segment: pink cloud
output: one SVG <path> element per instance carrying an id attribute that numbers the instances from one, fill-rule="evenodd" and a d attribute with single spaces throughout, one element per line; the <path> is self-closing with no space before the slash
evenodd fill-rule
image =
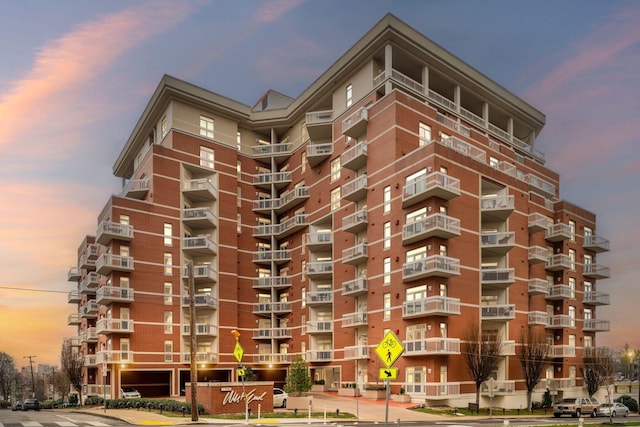
<path id="1" fill-rule="evenodd" d="M 303 1 L 299 0 L 271 0 L 263 3 L 262 7 L 258 9 L 255 15 L 255 19 L 260 23 L 264 23 L 276 21 L 278 19 L 287 12 L 296 7 Z"/>
<path id="2" fill-rule="evenodd" d="M 16 136 L 32 128 L 34 123 L 42 123 L 50 115 L 64 110 L 69 104 L 71 99 L 79 96 L 78 90 L 109 67 L 117 57 L 156 34 L 165 31 L 183 21 L 192 11 L 191 3 L 167 1 L 141 5 L 135 8 L 106 15 L 80 25 L 62 37 L 43 46 L 37 54 L 32 68 L 23 79 L 14 82 L 10 90 L 0 98 L 0 116 L 4 118 L 0 124 L 0 146 L 17 142 Z"/>

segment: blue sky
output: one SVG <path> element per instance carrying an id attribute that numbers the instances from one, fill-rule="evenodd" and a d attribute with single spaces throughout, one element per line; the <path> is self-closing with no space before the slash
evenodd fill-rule
<path id="1" fill-rule="evenodd" d="M 111 166 L 163 74 L 169 74 L 252 106 L 268 88 L 296 97 L 385 14 L 390 12 L 546 114 L 548 123 L 536 144 L 546 155 L 548 167 L 561 174 L 561 197 L 599 215 L 597 234 L 611 240 L 612 252 L 597 256 L 597 262 L 612 267 L 612 278 L 598 282 L 598 290 L 611 294 L 611 306 L 598 308 L 596 317 L 612 321 L 612 332 L 599 334 L 598 343 L 618 349 L 626 344 L 640 349 L 639 319 L 632 315 L 640 294 L 634 272 L 640 253 L 636 243 L 638 235 L 640 164 L 637 124 L 640 108 L 640 3 L 634 1 L 466 0 L 386 1 L 327 0 L 113 1 L 106 2 L 17 0 L 4 2 L 0 23 L 0 184 L 0 331 L 1 348 L 22 363 L 22 355 L 38 354 L 38 363 L 57 363 L 62 338 L 75 333 L 65 322 L 73 307 L 65 302 L 72 285 L 66 281 L 66 271 L 76 262 L 75 252 L 83 236 L 95 232 L 97 215 L 120 181 L 111 175 Z"/>

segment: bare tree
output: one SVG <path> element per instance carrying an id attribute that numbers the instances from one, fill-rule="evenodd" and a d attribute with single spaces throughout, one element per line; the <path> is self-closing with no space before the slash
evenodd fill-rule
<path id="1" fill-rule="evenodd" d="M 583 351 L 583 365 L 581 369 L 587 391 L 591 398 L 603 385 L 610 384 L 616 370 L 614 353 L 611 349 L 604 347 L 586 347 Z M 610 393 L 609 386 L 607 388 L 609 395 Z"/>
<path id="2" fill-rule="evenodd" d="M 71 346 L 69 342 L 65 341 L 63 344 L 61 352 L 61 368 L 68 379 L 72 387 L 77 391 L 80 398 L 78 403 L 82 406 L 82 393 L 81 395 L 83 378 L 84 359 L 81 353 Z"/>
<path id="3" fill-rule="evenodd" d="M 12 384 L 14 380 L 16 374 L 16 370 L 13 358 L 6 353 L 0 351 L 0 396 L 4 401 L 8 401 L 11 394 Z"/>
<path id="4" fill-rule="evenodd" d="M 497 369 L 499 365 L 502 348 L 502 338 L 496 334 L 481 334 L 480 327 L 473 321 L 463 335 L 463 339 L 466 343 L 466 349 L 464 356 L 467 367 L 474 381 L 476 388 L 476 408 L 479 408 L 479 402 L 480 390 L 482 383 L 488 380 Z"/>
<path id="5" fill-rule="evenodd" d="M 520 341 L 519 354 L 520 362 L 524 377 L 527 390 L 527 409 L 531 410 L 533 391 L 539 382 L 543 371 L 548 361 L 548 357 L 550 352 L 550 347 L 543 332 L 529 327 L 526 331 L 522 330 Z"/>

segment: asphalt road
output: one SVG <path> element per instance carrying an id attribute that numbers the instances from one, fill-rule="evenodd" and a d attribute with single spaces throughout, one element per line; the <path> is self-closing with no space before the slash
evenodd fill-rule
<path id="1" fill-rule="evenodd" d="M 24 412 L 20 411 L 0 410 L 0 427 L 109 427 L 124 426 L 129 424 L 118 420 L 101 417 L 88 414 L 61 412 L 54 410 L 28 411 Z"/>

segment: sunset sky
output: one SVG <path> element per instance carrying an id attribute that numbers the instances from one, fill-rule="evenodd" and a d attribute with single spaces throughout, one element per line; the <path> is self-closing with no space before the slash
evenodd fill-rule
<path id="1" fill-rule="evenodd" d="M 598 344 L 620 349 L 626 344 L 640 349 L 639 280 L 634 272 L 640 261 L 637 220 L 640 214 L 640 2 L 585 0 L 446 0 L 405 1 L 401 0 L 281 0 L 159 1 L 10 0 L 3 2 L 0 18 L 0 293 L 0 350 L 11 354 L 19 367 L 28 363 L 24 356 L 36 355 L 35 363 L 58 364 L 62 338 L 76 335 L 75 329 L 67 326 L 67 317 L 75 310 L 66 300 L 73 284 L 67 281 L 67 270 L 77 262 L 76 251 L 84 235 L 95 233 L 99 211 L 121 183 L 111 173 L 112 165 L 163 74 L 169 74 L 252 106 L 269 88 L 296 97 L 389 11 L 547 115 L 547 124 L 536 145 L 546 154 L 547 166 L 561 175 L 561 197 L 598 215 L 597 234 L 611 241 L 612 251 L 597 256 L 597 263 L 611 267 L 612 279 L 598 281 L 598 290 L 611 294 L 611 305 L 597 308 L 597 318 L 611 321 L 611 332 L 598 334 Z"/>

